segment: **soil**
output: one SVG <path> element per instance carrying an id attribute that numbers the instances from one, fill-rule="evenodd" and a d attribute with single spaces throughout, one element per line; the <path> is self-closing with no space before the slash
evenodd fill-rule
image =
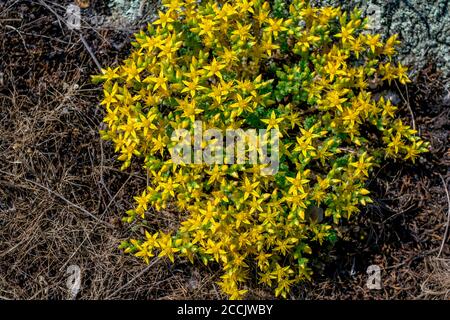
<path id="1" fill-rule="evenodd" d="M 67 267 L 75 265 L 81 268 L 81 289 L 76 299 L 224 299 L 215 283 L 221 271 L 214 266 L 207 267 L 178 260 L 173 264 L 164 260 L 154 260 L 149 267 L 118 249 L 119 242 L 142 233 L 140 226 L 122 224 L 120 220 L 126 210 L 132 207 L 133 196 L 146 184 L 146 175 L 137 165 L 121 173 L 112 145 L 100 140 L 98 131 L 104 114 L 98 104 L 102 87 L 91 84 L 89 76 L 99 72 L 95 60 L 102 66 L 115 66 L 130 52 L 130 34 L 146 24 L 147 15 L 132 24 L 119 28 L 84 25 L 81 30 L 68 30 L 63 22 L 67 1 L 54 2 L 47 0 L 21 1 L 0 1 L 0 299 L 59 299 L 70 298 L 67 288 Z M 388 162 L 376 172 L 368 187 L 373 193 L 374 202 L 352 221 L 340 227 L 341 236 L 334 248 L 316 260 L 314 268 L 316 272 L 311 282 L 302 284 L 293 290 L 290 298 L 299 299 L 448 299 L 450 295 L 450 251 L 445 234 L 449 202 L 447 194 L 450 171 L 450 94 L 445 88 L 449 85 L 430 60 L 407 89 L 388 88 L 400 101 L 401 116 L 410 124 L 414 120 L 421 136 L 431 142 L 431 151 L 414 164 Z M 366 284 L 369 276 L 366 272 L 370 265 L 378 265 L 381 271 L 381 290 L 370 290 Z M 99 13 L 109 15 L 110 9 L 101 1 L 90 1 L 90 7 L 83 10 L 83 17 L 92 17 Z M 271 290 L 258 286 L 256 281 L 250 285 L 250 299 L 273 299 Z M 177 211 L 168 210 L 159 214 L 155 222 L 166 223 L 177 218 Z"/>

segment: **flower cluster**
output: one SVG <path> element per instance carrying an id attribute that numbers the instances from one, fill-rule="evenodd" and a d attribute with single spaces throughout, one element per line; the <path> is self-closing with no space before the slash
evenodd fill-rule
<path id="1" fill-rule="evenodd" d="M 281 1 L 247 0 L 225 1 L 165 0 L 156 21 L 135 36 L 133 53 L 119 67 L 107 69 L 95 79 L 103 82 L 106 131 L 102 131 L 102 137 L 113 142 L 125 169 L 134 161 L 142 161 L 149 176 L 149 185 L 136 199 L 136 207 L 126 213 L 125 221 L 141 223 L 146 228 L 145 237 L 124 242 L 121 247 L 148 262 L 155 255 L 174 261 L 175 256 L 220 265 L 223 271 L 219 284 L 223 292 L 233 299 L 245 297 L 246 281 L 256 273 L 261 284 L 274 288 L 276 296 L 286 297 L 293 285 L 312 276 L 309 261 L 314 249 L 335 239 L 334 225 L 359 212 L 361 206 L 371 201 L 365 185 L 371 171 L 385 157 L 414 160 L 428 148 L 412 128 L 396 118 L 396 107 L 387 99 L 374 97 L 369 90 L 388 82 L 409 83 L 406 68 L 392 60 L 398 41 L 396 35 L 383 42 L 381 36 L 367 33 L 367 22 L 357 10 L 350 13 L 331 7 L 314 7 L 306 0 L 292 0 L 290 6 Z M 193 132 L 195 121 L 202 121 L 206 128 L 233 129 L 243 128 L 278 129 L 280 139 L 280 169 L 275 175 L 261 175 L 259 164 L 174 164 L 170 152 L 176 142 L 171 137 L 174 130 L 185 129 Z M 145 222 L 152 207 L 158 212 L 170 204 L 175 205 L 180 214 L 179 228 L 170 232 L 151 229 Z"/>

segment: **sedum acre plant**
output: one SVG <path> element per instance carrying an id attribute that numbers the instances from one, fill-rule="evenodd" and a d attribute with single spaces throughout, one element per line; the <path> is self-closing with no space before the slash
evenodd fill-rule
<path id="1" fill-rule="evenodd" d="M 314 251 L 337 237 L 333 227 L 354 215 L 371 200 L 365 185 L 372 169 L 386 157 L 414 160 L 428 148 L 412 128 L 396 117 L 396 107 L 384 98 L 375 99 L 369 90 L 388 82 L 409 83 L 406 68 L 392 61 L 398 41 L 396 35 L 382 42 L 381 36 L 367 33 L 367 22 L 358 11 L 348 13 L 333 7 L 313 7 L 307 0 L 292 0 L 289 5 L 282 1 L 245 0 L 225 1 L 165 0 L 156 21 L 135 36 L 133 53 L 118 67 L 107 69 L 94 80 L 103 81 L 106 130 L 102 131 L 102 137 L 113 142 L 124 170 L 134 161 L 141 162 L 150 177 L 148 187 L 135 197 L 136 205 L 123 219 L 127 222 L 137 222 L 146 228 L 145 237 L 124 242 L 120 247 L 147 262 L 155 256 L 166 257 L 174 262 L 175 256 L 220 265 L 223 271 L 219 284 L 223 292 L 233 299 L 245 298 L 247 280 L 256 273 L 260 283 L 273 288 L 276 296 L 286 297 L 291 287 L 312 275 L 309 263 Z M 235 129 L 277 129 L 279 138 L 279 169 L 274 175 L 261 175 L 262 164 L 194 163 L 175 163 L 170 154 L 176 143 L 171 135 L 180 128 L 194 133 L 196 121 L 202 121 L 204 128 Z M 165 209 L 171 203 L 180 213 L 178 230 L 153 230 L 145 223 L 151 207 L 158 211 Z M 256 146 L 246 145 L 247 151 Z"/>

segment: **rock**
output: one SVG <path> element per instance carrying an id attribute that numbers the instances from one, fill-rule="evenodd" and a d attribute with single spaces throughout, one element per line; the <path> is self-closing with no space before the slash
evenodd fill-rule
<path id="1" fill-rule="evenodd" d="M 450 78 L 450 0 L 436 0 L 432 1 L 426 0 L 317 0 L 312 2 L 318 5 L 323 5 L 342 6 L 344 9 L 351 10 L 356 7 L 360 8 L 365 16 L 369 17 L 372 31 L 379 33 L 387 37 L 393 34 L 399 34 L 402 44 L 399 50 L 399 60 L 410 67 L 412 77 L 428 63 L 432 62 L 436 63 L 437 68 L 442 71 L 444 78 Z"/>
<path id="2" fill-rule="evenodd" d="M 142 10 L 144 1 L 140 0 L 109 0 L 109 6 L 113 14 L 118 16 L 124 19 L 130 23 L 135 21 L 142 16 Z"/>
<path id="3" fill-rule="evenodd" d="M 391 90 L 387 90 L 384 95 L 385 99 L 390 100 L 393 105 L 399 105 L 401 101 L 400 97 L 399 96 L 395 91 Z"/>
<path id="4" fill-rule="evenodd" d="M 443 105 L 449 107 L 450 107 L 450 91 L 444 98 L 443 96 L 442 103 Z"/>

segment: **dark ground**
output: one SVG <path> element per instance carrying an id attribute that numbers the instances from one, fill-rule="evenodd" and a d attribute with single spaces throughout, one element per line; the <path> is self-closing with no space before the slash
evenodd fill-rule
<path id="1" fill-rule="evenodd" d="M 146 184 L 146 176 L 138 166 L 120 173 L 111 144 L 100 141 L 98 130 L 104 113 L 98 106 L 102 88 L 90 84 L 90 75 L 99 72 L 78 32 L 68 30 L 56 15 L 64 16 L 65 7 L 48 0 L 22 1 L 0 0 L 0 299 L 45 299 L 68 298 L 66 268 L 71 265 L 81 266 L 82 286 L 78 299 L 211 299 L 222 298 L 215 283 L 221 271 L 177 260 L 175 264 L 157 260 L 150 268 L 132 256 L 124 255 L 117 247 L 120 241 L 140 232 L 139 228 L 121 224 L 120 219 L 126 210 L 132 207 L 133 196 Z M 444 88 L 445 82 L 430 62 L 409 88 L 397 95 L 402 99 L 402 116 L 410 123 L 412 118 L 407 106 L 408 100 L 421 135 L 431 143 L 431 152 L 415 165 L 402 163 L 388 163 L 377 172 L 370 184 L 375 203 L 364 210 L 353 223 L 341 226 L 342 238 L 331 251 L 318 259 L 313 281 L 295 289 L 291 297 L 300 299 L 448 299 L 450 295 L 450 251 L 447 244 L 442 247 L 449 205 L 446 190 L 450 176 L 450 94 Z M 85 27 L 81 31 L 89 47 L 102 66 L 116 65 L 130 50 L 128 39 L 131 32 Z M 366 268 L 375 264 L 382 268 L 382 290 L 368 290 Z M 270 290 L 259 288 L 253 283 L 250 298 L 273 298 Z M 94 12 L 107 13 L 107 7 L 91 0 L 91 7 L 84 13 L 87 17 Z M 169 220 L 176 218 L 176 212 L 164 212 L 157 214 Z M 139 25 L 128 27 L 136 32 Z"/>

